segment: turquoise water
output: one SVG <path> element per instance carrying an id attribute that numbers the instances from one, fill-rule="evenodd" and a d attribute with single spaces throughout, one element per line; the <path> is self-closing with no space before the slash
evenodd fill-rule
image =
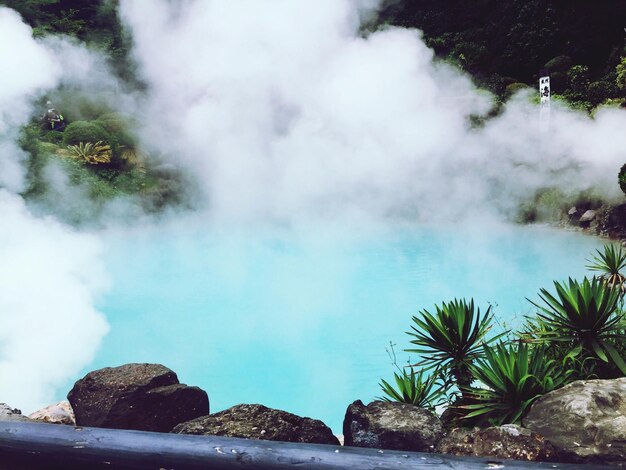
<path id="1" fill-rule="evenodd" d="M 393 369 L 385 349 L 393 341 L 401 363 L 409 357 L 400 351 L 409 344 L 405 333 L 416 310 L 459 296 L 473 297 L 482 309 L 493 303 L 500 323 L 514 324 L 532 310 L 525 297 L 536 298 L 537 289 L 550 286 L 552 280 L 584 275 L 585 258 L 601 243 L 596 238 L 540 227 L 500 227 L 465 229 L 457 227 L 401 227 L 388 230 L 347 231 L 330 229 L 313 231 L 273 230 L 223 232 L 205 229 L 155 229 L 110 235 L 105 259 L 114 284 L 99 306 L 112 327 L 95 360 L 85 371 L 132 362 L 159 362 L 178 372 L 181 382 L 200 386 L 208 392 L 213 412 L 240 403 L 259 403 L 322 420 L 340 434 L 346 406 L 357 398 L 367 402 L 379 395 L 379 378 L 390 378 Z"/>

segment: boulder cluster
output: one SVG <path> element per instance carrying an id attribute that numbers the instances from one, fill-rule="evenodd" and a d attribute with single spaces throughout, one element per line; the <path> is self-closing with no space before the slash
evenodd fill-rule
<path id="1" fill-rule="evenodd" d="M 588 463 L 626 466 L 626 378 L 610 380 L 577 381 L 545 395 L 535 402 L 522 425 L 507 425 L 484 428 L 446 428 L 437 415 L 431 411 L 404 403 L 375 401 L 366 405 L 358 400 L 348 406 L 343 425 L 343 444 L 347 446 L 534 461 Z M 0 405 L 0 420 L 36 421 L 59 424 L 202 435 L 209 435 L 292 442 L 340 445 L 340 441 L 323 422 L 256 404 L 241 404 L 211 415 L 207 393 L 197 387 L 181 384 L 173 371 L 159 364 L 129 364 L 118 367 L 101 369 L 91 372 L 77 382 L 68 395 L 68 401 L 47 407 L 26 417 L 21 412 L 6 405 Z"/>

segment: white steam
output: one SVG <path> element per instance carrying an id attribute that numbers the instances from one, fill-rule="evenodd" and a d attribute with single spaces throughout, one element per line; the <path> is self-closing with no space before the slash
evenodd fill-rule
<path id="1" fill-rule="evenodd" d="M 474 88 L 469 79 L 451 67 L 433 62 L 433 52 L 425 46 L 417 30 L 389 29 L 362 37 L 359 33 L 359 15 L 376 3 L 344 0 L 262 2 L 255 0 L 170 2 L 154 1 L 149 16 L 140 1 L 122 1 L 121 14 L 132 30 L 141 72 L 151 87 L 145 141 L 175 156 L 202 180 L 214 215 L 231 218 L 289 218 L 366 212 L 378 217 L 401 213 L 419 219 L 457 220 L 466 215 L 509 216 L 523 199 L 542 187 L 560 186 L 570 192 L 594 187 L 610 198 L 618 194 L 616 175 L 622 162 L 626 134 L 615 130 L 626 127 L 626 114 L 617 110 L 602 112 L 595 121 L 555 106 L 549 127 L 540 128 L 537 107 L 527 105 L 522 98 L 510 102 L 503 116 L 489 121 L 484 129 L 470 129 L 469 116 L 487 112 L 491 99 Z"/>
<path id="2" fill-rule="evenodd" d="M 37 218 L 30 213 L 21 197 L 17 193 L 25 189 L 25 154 L 16 143 L 20 127 L 27 122 L 33 112 L 32 102 L 38 94 L 59 84 L 65 76 L 78 77 L 87 57 L 80 48 L 56 39 L 57 48 L 33 39 L 31 30 L 14 11 L 0 7 L 0 61 L 3 70 L 0 76 L 0 364 L 0 400 L 29 411 L 49 403 L 54 397 L 55 389 L 77 374 L 92 358 L 108 328 L 105 320 L 94 308 L 94 299 L 107 285 L 100 254 L 100 242 L 96 237 L 80 233 L 50 218 Z"/>

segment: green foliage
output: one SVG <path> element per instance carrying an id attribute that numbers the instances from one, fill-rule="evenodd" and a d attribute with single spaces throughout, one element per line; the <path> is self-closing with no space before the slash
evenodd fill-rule
<path id="1" fill-rule="evenodd" d="M 41 140 L 45 142 L 53 143 L 57 144 L 62 142 L 64 136 L 62 132 L 54 130 L 50 130 L 45 133 Z"/>
<path id="2" fill-rule="evenodd" d="M 619 63 L 616 68 L 616 84 L 619 89 L 624 90 L 626 89 L 626 56 L 622 57 Z"/>
<path id="3" fill-rule="evenodd" d="M 111 161 L 112 154 L 110 145 L 106 145 L 101 141 L 100 141 L 94 143 L 90 142 L 85 143 L 83 141 L 76 145 L 71 145 L 66 149 L 71 157 L 76 158 L 90 164 L 103 164 L 110 163 Z"/>
<path id="4" fill-rule="evenodd" d="M 584 65 L 573 65 L 567 73 L 568 85 L 571 96 L 583 99 L 586 97 L 588 89 L 590 83 L 588 66 Z"/>
<path id="5" fill-rule="evenodd" d="M 622 272 L 626 267 L 626 253 L 621 246 L 617 246 L 613 244 L 605 244 L 602 251 L 598 250 L 591 260 L 588 260 L 590 264 L 586 266 L 589 270 L 601 272 L 600 278 L 606 282 L 609 287 L 614 288 L 619 288 L 622 292 L 626 292 L 626 277 Z"/>
<path id="6" fill-rule="evenodd" d="M 516 82 L 510 84 L 505 87 L 504 96 L 505 100 L 511 97 L 516 93 L 521 90 L 528 90 L 529 86 L 524 83 Z"/>
<path id="7" fill-rule="evenodd" d="M 565 55 L 560 55 L 555 57 L 546 63 L 544 66 L 552 74 L 555 72 L 565 72 L 569 70 L 572 65 L 572 57 Z"/>
<path id="8" fill-rule="evenodd" d="M 586 278 L 580 283 L 570 278 L 568 283 L 554 282 L 556 290 L 556 297 L 542 288 L 539 295 L 544 305 L 531 302 L 538 308 L 537 321 L 545 327 L 545 332 L 538 337 L 548 342 L 561 341 L 572 343 L 585 358 L 590 357 L 615 366 L 626 375 L 626 364 L 614 345 L 614 341 L 626 341 L 626 336 L 621 332 L 626 326 L 623 312 L 618 311 L 620 290 L 607 286 L 601 279 L 594 277 L 591 281 Z"/>
<path id="9" fill-rule="evenodd" d="M 494 425 L 509 423 L 519 423 L 534 401 L 542 395 L 564 385 L 569 375 L 555 360 L 549 359 L 543 347 L 536 347 L 531 350 L 528 345 L 522 342 L 517 342 L 513 345 L 497 344 L 493 347 L 484 346 L 484 359 L 479 359 L 469 368 L 472 374 L 485 388 L 470 387 L 469 392 L 476 403 L 460 407 L 468 411 L 465 419 L 481 416 Z"/>
<path id="10" fill-rule="evenodd" d="M 593 106 L 597 106 L 602 103 L 606 101 L 606 100 L 615 96 L 616 92 L 615 86 L 610 83 L 606 81 L 597 81 L 591 83 L 588 87 L 587 92 L 587 96 L 588 100 Z"/>
<path id="11" fill-rule="evenodd" d="M 89 142 L 94 143 L 101 141 L 110 145 L 112 141 L 111 135 L 99 124 L 95 122 L 81 121 L 75 121 L 68 125 L 64 133 L 63 142 L 66 145 L 77 145 L 82 142 L 86 143 Z"/>
<path id="12" fill-rule="evenodd" d="M 379 385 L 386 396 L 379 398 L 387 402 L 396 401 L 430 409 L 434 409 L 438 400 L 444 393 L 443 389 L 437 385 L 438 371 L 433 372 L 429 377 L 425 377 L 425 371 L 421 371 L 417 374 L 411 366 L 409 374 L 404 368 L 399 373 L 393 373 L 397 389 L 382 378 Z"/>
<path id="13" fill-rule="evenodd" d="M 472 379 L 468 369 L 471 363 L 482 355 L 482 344 L 487 344 L 501 336 L 501 334 L 488 340 L 487 335 L 492 326 L 493 316 L 490 306 L 482 317 L 479 308 L 475 308 L 473 299 L 468 303 L 464 299 L 456 300 L 436 306 L 436 313 L 432 314 L 426 310 L 419 311 L 419 316 L 413 316 L 411 330 L 407 334 L 413 338 L 410 342 L 417 347 L 405 351 L 424 355 L 422 361 L 418 364 L 430 367 L 439 367 L 453 377 L 460 389 L 470 384 Z"/>
<path id="14" fill-rule="evenodd" d="M 618 176 L 618 182 L 620 186 L 620 187 L 626 196 L 626 164 L 624 164 L 621 168 L 619 173 Z"/>

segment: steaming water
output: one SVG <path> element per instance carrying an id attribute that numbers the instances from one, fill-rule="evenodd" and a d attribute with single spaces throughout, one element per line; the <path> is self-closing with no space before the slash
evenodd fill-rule
<path id="1" fill-rule="evenodd" d="M 407 360 L 408 337 L 405 333 L 416 310 L 457 296 L 473 297 L 483 309 L 492 302 L 501 323 L 514 324 L 532 310 L 525 297 L 536 298 L 537 289 L 550 286 L 552 280 L 584 275 L 585 258 L 601 243 L 591 237 L 539 227 L 511 227 L 463 229 L 456 227 L 401 227 L 386 231 L 374 230 L 356 233 L 332 229 L 303 232 L 281 230 L 224 232 L 195 229 L 112 234 L 106 259 L 115 285 L 99 305 L 112 326 L 96 359 L 85 371 L 130 362 L 161 362 L 177 372 L 181 381 L 207 389 L 213 412 L 240 403 L 259 403 L 323 420 L 340 434 L 345 407 L 354 400 L 370 401 L 380 394 L 377 384 L 381 377 L 389 379 L 393 370 L 385 350 L 391 340 L 396 344 L 399 364 Z"/>

